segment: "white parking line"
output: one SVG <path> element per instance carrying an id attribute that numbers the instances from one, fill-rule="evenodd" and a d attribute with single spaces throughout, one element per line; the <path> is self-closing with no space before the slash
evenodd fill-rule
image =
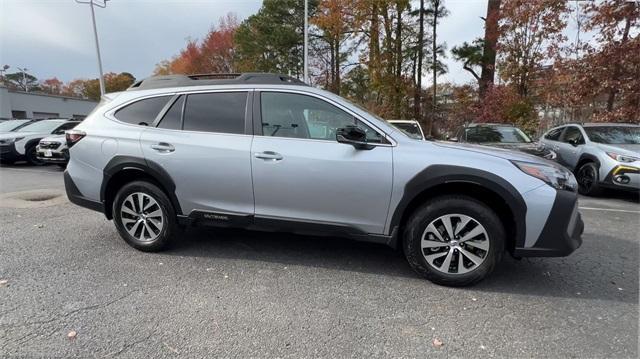
<path id="1" fill-rule="evenodd" d="M 28 169 L 14 168 L 0 167 L 0 177 L 1 175 L 3 170 L 7 170 L 21 172 L 35 173 L 42 174 L 42 173 L 59 174 L 63 172 L 56 170 L 32 170 Z"/>
<path id="2" fill-rule="evenodd" d="M 636 213 L 640 214 L 640 211 L 627 210 L 619 209 L 604 208 L 584 207 L 579 207 L 580 210 L 585 210 L 604 211 L 613 212 L 632 213 Z"/>

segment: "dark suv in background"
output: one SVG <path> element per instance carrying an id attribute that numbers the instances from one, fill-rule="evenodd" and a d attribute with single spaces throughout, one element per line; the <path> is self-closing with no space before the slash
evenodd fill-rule
<path id="1" fill-rule="evenodd" d="M 519 128 L 509 124 L 477 123 L 464 126 L 459 129 L 452 140 L 456 142 L 478 144 L 519 151 L 534 155 L 548 159 L 556 159 L 556 153 L 552 150 L 544 147 L 539 143 L 534 141 Z"/>

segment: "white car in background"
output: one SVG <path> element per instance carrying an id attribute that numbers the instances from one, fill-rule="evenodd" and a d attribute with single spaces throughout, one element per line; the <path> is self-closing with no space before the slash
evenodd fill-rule
<path id="1" fill-rule="evenodd" d="M 15 131 L 22 127 L 34 122 L 38 121 L 40 120 L 26 119 L 11 119 L 4 121 L 0 122 L 0 133 L 3 133 Z"/>
<path id="2" fill-rule="evenodd" d="M 69 160 L 69 153 L 65 135 L 55 135 L 46 137 L 41 140 L 36 148 L 37 155 L 37 159 L 45 163 L 56 164 L 64 168 L 65 168 Z"/>
<path id="3" fill-rule="evenodd" d="M 417 121 L 413 120 L 390 120 L 386 122 L 388 122 L 400 130 L 411 138 L 421 140 L 425 140 L 424 133 L 420 125 Z"/>
<path id="4" fill-rule="evenodd" d="M 38 158 L 36 149 L 41 139 L 50 135 L 64 135 L 65 131 L 71 129 L 80 122 L 67 119 L 49 119 L 34 122 L 10 132 L 0 133 L 0 162 L 7 164 L 11 164 L 17 161 L 25 160 L 32 165 L 42 165 L 46 164 Z"/>

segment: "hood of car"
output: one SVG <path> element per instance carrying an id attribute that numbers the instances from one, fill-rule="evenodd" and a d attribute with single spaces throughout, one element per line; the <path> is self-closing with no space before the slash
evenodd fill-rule
<path id="1" fill-rule="evenodd" d="M 0 140 L 1 140 L 27 137 L 36 133 L 33 132 L 6 132 L 4 133 L 0 133 Z"/>
<path id="2" fill-rule="evenodd" d="M 537 163 L 543 163 L 547 164 L 549 161 L 537 156 L 518 149 L 513 148 L 493 147 L 491 146 L 463 143 L 446 142 L 438 141 L 436 145 L 443 147 L 459 149 L 481 153 L 510 160 L 514 160 Z"/>
<path id="3" fill-rule="evenodd" d="M 41 140 L 40 142 L 58 142 L 62 143 L 66 141 L 66 139 L 65 135 L 52 135 L 54 136 L 49 136 L 42 139 Z"/>
<path id="4" fill-rule="evenodd" d="M 534 155 L 539 156 L 543 156 L 550 151 L 546 149 L 542 148 L 538 142 L 520 143 L 503 143 L 498 142 L 494 143 L 487 143 L 484 145 L 506 149 L 515 150 Z"/>
<path id="5" fill-rule="evenodd" d="M 640 157 L 640 144 L 605 144 L 595 143 L 598 147 L 607 152 L 613 152 L 624 155 L 629 155 L 631 156 Z"/>

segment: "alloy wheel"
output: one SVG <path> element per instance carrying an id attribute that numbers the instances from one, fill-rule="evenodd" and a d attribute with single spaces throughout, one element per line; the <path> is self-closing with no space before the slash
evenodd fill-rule
<path id="1" fill-rule="evenodd" d="M 36 147 L 32 147 L 30 148 L 29 148 L 26 154 L 28 162 L 33 165 L 40 166 L 45 164 L 45 162 L 37 158 L 37 152 Z"/>
<path id="2" fill-rule="evenodd" d="M 439 217 L 429 223 L 422 235 L 421 242 L 421 250 L 425 259 L 430 266 L 439 271 L 451 275 L 458 275 L 468 273 L 479 267 L 487 258 L 490 246 L 489 237 L 485 228 L 476 220 L 469 216 L 461 214 L 447 214 Z"/>
<path id="3" fill-rule="evenodd" d="M 588 192 L 596 181 L 596 175 L 595 170 L 592 166 L 586 165 L 579 169 L 578 177 L 578 181 L 579 185 L 583 191 Z"/>
<path id="4" fill-rule="evenodd" d="M 161 234 L 164 224 L 164 218 L 162 210 L 160 206 L 156 200 L 148 194 L 140 192 L 134 192 L 125 198 L 121 205 L 120 214 L 122 224 L 128 233 L 137 240 L 143 242 L 149 242 L 155 240 Z"/>

